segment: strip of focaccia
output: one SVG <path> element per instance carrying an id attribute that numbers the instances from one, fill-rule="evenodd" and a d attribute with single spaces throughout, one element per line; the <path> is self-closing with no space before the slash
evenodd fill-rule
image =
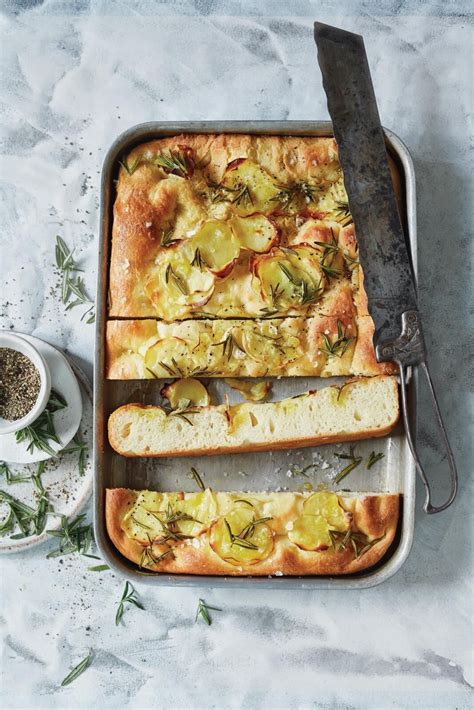
<path id="1" fill-rule="evenodd" d="M 113 543 L 124 556 L 145 570 L 161 573 L 251 576 L 274 575 L 332 575 L 349 574 L 370 568 L 382 558 L 394 540 L 399 514 L 399 495 L 379 494 L 342 494 L 325 491 L 315 493 L 277 492 L 269 493 L 215 492 L 209 489 L 199 493 L 163 493 L 119 488 L 106 490 L 106 521 L 108 533 Z"/>
<path id="2" fill-rule="evenodd" d="M 171 323 L 153 320 L 117 320 L 108 322 L 106 337 L 107 359 L 106 376 L 111 379 L 142 379 L 197 376 L 210 377 L 315 376 L 326 377 L 344 375 L 369 376 L 394 372 L 392 364 L 376 362 L 372 343 L 373 321 L 368 317 L 354 317 L 350 311 L 337 317 L 321 316 L 260 320 L 190 320 Z"/>

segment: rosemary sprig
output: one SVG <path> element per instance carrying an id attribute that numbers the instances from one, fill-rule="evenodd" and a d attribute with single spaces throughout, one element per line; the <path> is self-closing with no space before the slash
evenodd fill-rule
<path id="1" fill-rule="evenodd" d="M 16 522 L 21 532 L 15 535 L 11 536 L 11 539 L 20 539 L 29 536 L 31 534 L 31 527 L 36 515 L 36 511 L 29 506 L 23 503 L 6 492 L 0 489 L 0 501 L 5 503 L 9 507 L 9 512 L 7 518 L 2 523 L 0 527 L 0 531 L 2 535 L 12 532 Z"/>
<path id="2" fill-rule="evenodd" d="M 86 517 L 86 514 L 81 514 L 75 520 L 69 523 L 66 515 L 61 515 L 61 525 L 59 530 L 46 530 L 48 534 L 59 539 L 59 543 L 58 548 L 47 554 L 47 559 L 75 553 L 94 559 L 100 559 L 98 556 L 89 554 L 89 550 L 93 539 L 92 524 L 83 524 Z"/>
<path id="3" fill-rule="evenodd" d="M 170 264 L 168 264 L 165 274 L 165 281 L 167 285 L 171 279 L 174 284 L 183 295 L 189 295 L 189 291 L 186 283 L 180 275 L 176 273 Z"/>
<path id="4" fill-rule="evenodd" d="M 86 657 L 75 667 L 71 671 L 63 680 L 61 684 L 62 687 L 67 686 L 75 680 L 91 665 L 93 658 L 92 650 L 90 651 L 87 657 Z"/>
<path id="5" fill-rule="evenodd" d="M 239 350 L 240 352 L 245 353 L 242 349 L 238 344 L 235 339 L 232 333 L 229 333 L 224 340 L 217 343 L 212 344 L 211 347 L 223 346 L 223 355 L 227 357 L 228 360 L 230 360 L 233 354 L 235 349 Z"/>
<path id="6" fill-rule="evenodd" d="M 348 202 L 339 201 L 335 203 L 337 208 L 334 212 L 334 216 L 335 220 L 343 227 L 345 227 L 352 223 L 353 219 L 349 208 Z"/>
<path id="7" fill-rule="evenodd" d="M 163 230 L 161 235 L 160 242 L 161 246 L 166 247 L 168 247 L 178 242 L 179 241 L 178 239 L 174 239 L 173 236 L 174 230 L 172 229 L 168 229 L 170 230 Z"/>
<path id="8" fill-rule="evenodd" d="M 67 407 L 67 402 L 63 397 L 53 390 L 51 390 L 51 394 L 45 409 L 39 417 L 30 425 L 16 432 L 15 437 L 17 442 L 29 441 L 27 451 L 31 453 L 35 448 L 39 450 L 47 453 L 51 456 L 56 456 L 58 452 L 53 449 L 49 442 L 52 441 L 60 445 L 61 443 L 56 432 L 52 415 L 55 412 Z"/>
<path id="9" fill-rule="evenodd" d="M 187 477 L 194 479 L 194 480 L 201 491 L 205 491 L 205 486 L 201 477 L 197 471 L 194 467 L 191 467 L 190 472 Z"/>
<path id="10" fill-rule="evenodd" d="M 374 465 L 385 456 L 385 454 L 381 452 L 376 454 L 373 450 L 369 456 L 368 462 L 366 466 L 367 470 L 371 469 L 373 465 Z"/>
<path id="11" fill-rule="evenodd" d="M 125 610 L 125 605 L 130 604 L 142 610 L 144 610 L 143 606 L 136 596 L 136 591 L 131 583 L 127 581 L 124 588 L 121 598 L 118 605 L 116 614 L 115 619 L 115 625 L 118 626 L 122 620 Z"/>
<path id="12" fill-rule="evenodd" d="M 12 484 L 25 482 L 32 479 L 30 475 L 16 475 L 11 472 L 11 470 L 6 462 L 0 462 L 0 476 L 4 474 L 7 484 Z"/>
<path id="13" fill-rule="evenodd" d="M 299 278 L 282 262 L 277 262 L 280 269 L 295 288 L 295 294 L 299 300 L 301 305 L 305 305 L 315 300 L 322 293 L 321 280 L 316 288 L 303 278 Z"/>
<path id="14" fill-rule="evenodd" d="M 312 464 L 308 464 L 307 466 L 301 467 L 295 464 L 289 465 L 289 471 L 290 477 L 295 477 L 299 475 L 309 478 L 307 472 L 311 469 L 318 468 L 319 464 L 314 463 Z M 300 396 L 302 395 L 297 395 Z"/>
<path id="15" fill-rule="evenodd" d="M 337 484 L 344 478 L 362 462 L 362 456 L 355 456 L 355 446 L 351 445 L 349 454 L 342 454 L 336 453 L 335 456 L 342 460 L 349 460 L 350 462 L 347 466 L 340 471 L 335 478 L 334 481 Z"/>
<path id="16" fill-rule="evenodd" d="M 94 302 L 88 297 L 82 277 L 72 275 L 73 273 L 83 271 L 77 265 L 73 257 L 73 253 L 68 247 L 61 237 L 57 234 L 55 251 L 56 261 L 56 265 L 62 275 L 61 296 L 62 303 L 66 305 L 66 312 L 77 306 L 91 304 L 89 308 L 82 314 L 81 321 L 84 320 L 88 324 L 95 322 Z M 72 296 L 76 296 L 74 300 L 70 300 Z"/>
<path id="17" fill-rule="evenodd" d="M 203 270 L 203 267 L 209 267 L 208 263 L 202 255 L 202 254 L 199 248 L 196 248 L 193 259 L 191 262 L 191 266 L 195 266 L 201 270 Z"/>
<path id="18" fill-rule="evenodd" d="M 82 477 L 85 473 L 88 453 L 89 449 L 87 443 L 82 440 L 80 434 L 77 432 L 72 441 L 73 443 L 68 446 L 61 451 L 61 453 L 78 453 L 78 463 L 79 475 Z"/>
<path id="19" fill-rule="evenodd" d="M 175 150 L 170 149 L 167 154 L 163 152 L 156 156 L 153 162 L 158 166 L 164 169 L 165 172 L 174 174 L 183 178 L 189 178 L 192 174 L 193 170 L 193 166 L 192 162 L 185 153 L 177 149 Z"/>
<path id="20" fill-rule="evenodd" d="M 314 201 L 315 194 L 318 190 L 317 186 L 311 183 L 304 181 L 290 185 L 276 185 L 278 192 L 275 196 L 271 198 L 271 201 L 278 202 L 282 206 L 283 210 L 288 211 L 296 200 L 300 197 L 302 197 L 306 203 Z"/>
<path id="21" fill-rule="evenodd" d="M 209 612 L 210 610 L 215 611 L 222 611 L 222 609 L 208 605 L 206 604 L 204 600 L 200 598 L 198 601 L 198 605 L 195 617 L 195 623 L 198 619 L 201 616 L 205 623 L 209 626 L 213 623 Z"/>
<path id="22" fill-rule="evenodd" d="M 254 534 L 256 526 L 272 519 L 271 517 L 264 517 L 256 519 L 254 515 L 253 520 L 248 523 L 237 535 L 233 533 L 230 525 L 225 517 L 223 519 L 231 544 L 247 549 L 258 550 L 258 546 L 249 540 Z"/>
<path id="23" fill-rule="evenodd" d="M 142 156 L 138 155 L 134 159 L 130 165 L 125 157 L 119 161 L 119 163 L 130 177 L 136 170 L 142 161 Z"/>
<path id="24" fill-rule="evenodd" d="M 333 530 L 329 530 L 332 546 L 335 551 L 345 550 L 349 543 L 353 548 L 355 559 L 358 559 L 362 556 L 376 544 L 384 539 L 386 535 L 386 531 L 380 537 L 370 541 L 366 535 L 354 532 L 349 529 L 346 533 Z"/>
<path id="25" fill-rule="evenodd" d="M 243 183 L 238 183 L 233 190 L 233 196 L 231 200 L 232 203 L 238 205 L 253 205 L 253 199 L 248 186 Z"/>
<path id="26" fill-rule="evenodd" d="M 336 340 L 332 343 L 326 334 L 322 332 L 322 337 L 324 341 L 324 345 L 321 349 L 322 351 L 327 353 L 328 356 L 333 356 L 342 357 L 350 345 L 356 338 L 352 336 L 347 336 L 346 331 L 343 327 L 342 322 L 338 319 L 337 324 L 338 332 Z"/>
<path id="27" fill-rule="evenodd" d="M 145 546 L 142 552 L 139 563 L 139 568 L 146 568 L 152 565 L 157 565 L 161 561 L 169 556 L 174 556 L 173 550 L 171 547 L 159 555 L 155 555 L 153 548 L 153 541 L 147 533 L 148 541 L 148 545 Z"/>

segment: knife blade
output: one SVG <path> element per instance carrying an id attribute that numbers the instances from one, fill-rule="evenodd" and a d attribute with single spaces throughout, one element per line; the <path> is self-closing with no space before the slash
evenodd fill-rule
<path id="1" fill-rule="evenodd" d="M 391 178 L 384 138 L 362 36 L 320 23 L 315 23 L 315 37 L 329 112 L 331 116 L 351 212 L 359 245 L 360 260 L 363 266 L 365 286 L 369 300 L 370 312 L 375 324 L 374 345 L 399 336 L 402 331 L 401 313 L 418 310 L 414 279 Z"/>
<path id="2" fill-rule="evenodd" d="M 398 364 L 403 416 L 407 440 L 425 489 L 424 511 L 436 514 L 451 505 L 457 493 L 457 473 L 454 459 L 442 418 L 428 367 L 413 273 L 393 188 L 384 137 L 362 36 L 335 27 L 315 22 L 314 33 L 327 101 L 339 154 L 351 214 L 353 218 L 359 249 L 359 257 L 364 273 L 364 283 L 369 303 L 369 311 L 375 323 L 374 345 L 378 361 L 393 360 Z M 434 506 L 431 501 L 430 484 L 417 452 L 408 414 L 406 379 L 408 365 L 419 365 L 427 380 L 433 408 L 441 434 L 450 470 L 451 488 L 449 497 L 441 506 Z"/>

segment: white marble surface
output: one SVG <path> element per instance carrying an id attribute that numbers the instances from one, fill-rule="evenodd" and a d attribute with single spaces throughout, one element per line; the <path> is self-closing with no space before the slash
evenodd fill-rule
<path id="1" fill-rule="evenodd" d="M 468 61 L 473 46 L 467 2 L 346 2 L 227 2 L 208 0 L 169 2 L 31 1 L 3 2 L 1 49 L 1 165 L 2 327 L 26 331 L 66 348 L 92 373 L 93 327 L 80 322 L 81 308 L 65 314 L 58 298 L 53 262 L 56 233 L 78 250 L 90 294 L 95 288 L 99 174 L 106 149 L 119 133 L 136 122 L 165 119 L 307 119 L 328 117 L 312 41 L 312 20 L 318 19 L 364 33 L 384 125 L 393 128 L 411 147 L 418 177 L 420 297 L 433 369 L 460 469 L 460 495 L 447 513 L 429 518 L 418 509 L 414 549 L 400 574 L 381 587 L 361 592 L 316 592 L 138 589 L 147 611 L 127 610 L 124 626 L 115 628 L 113 614 L 124 583 L 110 572 L 88 573 L 89 559 L 44 560 L 50 544 L 2 560 L 2 702 L 4 708 L 199 708 L 469 708 L 472 701 L 471 600 L 472 539 L 470 484 L 472 453 L 467 429 L 468 261 L 472 188 L 468 152 L 472 90 Z M 72 685 L 61 690 L 60 681 L 91 647 L 96 655 L 92 667 Z M 211 627 L 193 623 L 198 596 L 222 608 Z M 420 427 L 435 478 L 442 474 L 434 433 Z M 427 419 L 422 403 L 420 423 Z"/>

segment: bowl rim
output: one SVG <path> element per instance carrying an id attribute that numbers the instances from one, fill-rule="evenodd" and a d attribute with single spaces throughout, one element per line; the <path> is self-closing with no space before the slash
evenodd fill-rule
<path id="1" fill-rule="evenodd" d="M 31 409 L 24 417 L 12 421 L 8 421 L 0 417 L 0 436 L 6 434 L 10 434 L 30 425 L 38 418 L 45 408 L 49 399 L 51 388 L 51 375 L 47 363 L 37 348 L 19 334 L 12 332 L 0 331 L 0 347 L 10 348 L 23 354 L 30 359 L 37 369 L 40 375 L 40 389 L 35 403 Z"/>

